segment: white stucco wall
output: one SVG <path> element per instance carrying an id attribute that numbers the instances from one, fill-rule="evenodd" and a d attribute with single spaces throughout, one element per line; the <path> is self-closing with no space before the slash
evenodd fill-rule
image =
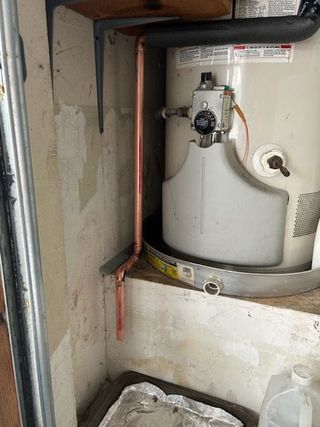
<path id="1" fill-rule="evenodd" d="M 240 404 L 259 412 L 268 381 L 271 375 L 288 371 L 296 363 L 303 363 L 312 367 L 316 378 L 320 381 L 320 331 L 319 326 L 320 316 L 276 307 L 267 306 L 248 301 L 220 296 L 216 297 L 209 296 L 201 292 L 172 287 L 131 278 L 126 281 L 126 340 L 122 343 L 115 340 L 115 302 L 114 283 L 106 278 L 106 298 L 109 309 L 107 313 L 107 365 L 109 374 L 112 378 L 127 370 L 133 370 L 156 377 Z"/>

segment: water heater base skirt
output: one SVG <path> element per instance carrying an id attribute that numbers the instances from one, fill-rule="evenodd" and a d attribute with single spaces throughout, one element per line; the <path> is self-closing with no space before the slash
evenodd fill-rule
<path id="1" fill-rule="evenodd" d="M 148 219 L 144 228 L 144 247 L 148 262 L 161 272 L 170 277 L 199 289 L 203 289 L 209 284 L 209 293 L 211 288 L 216 287 L 216 293 L 220 293 L 224 295 L 248 297 L 281 297 L 303 293 L 314 289 L 320 286 L 320 268 L 309 270 L 291 272 L 263 273 L 243 271 L 236 271 L 234 266 L 230 269 L 219 267 L 205 265 L 198 261 L 192 261 L 182 255 L 173 255 L 168 247 L 156 236 L 155 229 L 161 233 L 161 229 L 155 221 Z"/>

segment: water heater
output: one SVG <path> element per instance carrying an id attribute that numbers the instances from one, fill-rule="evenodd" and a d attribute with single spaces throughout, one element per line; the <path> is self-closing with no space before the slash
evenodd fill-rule
<path id="1" fill-rule="evenodd" d="M 162 109 L 161 114 L 166 120 L 166 149 L 165 168 L 166 178 L 163 184 L 163 240 L 173 252 L 215 263 L 224 268 L 263 272 L 290 272 L 306 270 L 310 265 L 320 212 L 320 124 L 319 120 L 320 102 L 320 57 L 319 52 L 320 32 L 307 40 L 294 44 L 278 45 L 194 46 L 190 48 L 173 48 L 167 50 L 167 107 Z"/>

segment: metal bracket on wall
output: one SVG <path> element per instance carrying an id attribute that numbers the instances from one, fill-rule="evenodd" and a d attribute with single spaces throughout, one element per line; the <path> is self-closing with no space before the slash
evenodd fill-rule
<path id="1" fill-rule="evenodd" d="M 115 272 L 131 255 L 133 251 L 133 245 L 131 245 L 124 249 L 112 258 L 106 263 L 102 266 L 101 266 L 99 270 L 100 274 L 107 275 L 109 275 Z"/>
<path id="2" fill-rule="evenodd" d="M 105 32 L 119 28 L 125 28 L 153 23 L 162 21 L 166 21 L 178 18 L 174 17 L 172 18 L 164 17 L 146 17 L 144 18 L 134 18 L 112 19 L 100 20 L 94 21 L 94 42 L 95 52 L 96 74 L 97 98 L 99 127 L 100 133 L 103 133 L 104 121 L 103 105 L 104 83 L 104 59 L 105 37 Z"/>
<path id="3" fill-rule="evenodd" d="M 100 133 L 103 133 L 103 127 L 104 123 L 103 116 L 103 101 L 104 81 L 103 77 L 104 71 L 104 49 L 105 33 L 106 31 L 120 28 L 124 28 L 148 24 L 163 21 L 167 21 L 178 18 L 174 17 L 142 17 L 140 18 L 134 18 L 112 19 L 100 20 L 94 21 L 94 39 L 95 53 L 96 75 L 97 94 L 98 112 L 99 127 Z M 79 3 L 79 0 L 46 0 L 47 27 L 50 61 L 51 78 L 53 82 L 53 47 L 54 25 L 54 15 L 55 9 L 59 6 L 75 3 Z"/>
<path id="4" fill-rule="evenodd" d="M 51 77 L 53 81 L 53 46 L 54 24 L 54 14 L 55 10 L 57 7 L 74 3 L 79 3 L 79 0 L 46 0 L 46 5 L 47 27 L 48 39 L 49 49 L 50 63 Z"/>

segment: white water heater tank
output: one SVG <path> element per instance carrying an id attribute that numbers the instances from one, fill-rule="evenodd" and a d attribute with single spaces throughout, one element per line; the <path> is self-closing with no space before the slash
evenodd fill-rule
<path id="1" fill-rule="evenodd" d="M 245 153 L 246 132 L 244 122 L 233 109 L 231 113 L 230 129 L 226 140 L 206 147 L 199 147 L 200 134 L 191 125 L 191 117 L 172 117 L 166 121 L 166 156 L 165 163 L 166 179 L 163 184 L 163 237 L 165 242 L 178 252 L 226 265 L 237 265 L 249 268 L 274 271 L 298 271 L 308 268 L 311 262 L 316 229 L 320 215 L 320 54 L 320 31 L 308 40 L 294 44 L 265 46 L 249 45 L 167 49 L 167 86 L 166 103 L 168 107 L 193 106 L 193 91 L 199 87 L 201 73 L 212 73 L 214 84 L 232 88 L 234 100 L 243 112 L 249 135 L 249 150 L 245 162 L 241 163 Z M 276 155 L 285 167 L 284 174 L 277 168 L 273 170 L 267 160 Z M 201 105 L 206 108 L 205 99 Z M 221 225 L 219 218 L 225 218 Z M 288 170 L 291 176 L 285 176 Z"/>

